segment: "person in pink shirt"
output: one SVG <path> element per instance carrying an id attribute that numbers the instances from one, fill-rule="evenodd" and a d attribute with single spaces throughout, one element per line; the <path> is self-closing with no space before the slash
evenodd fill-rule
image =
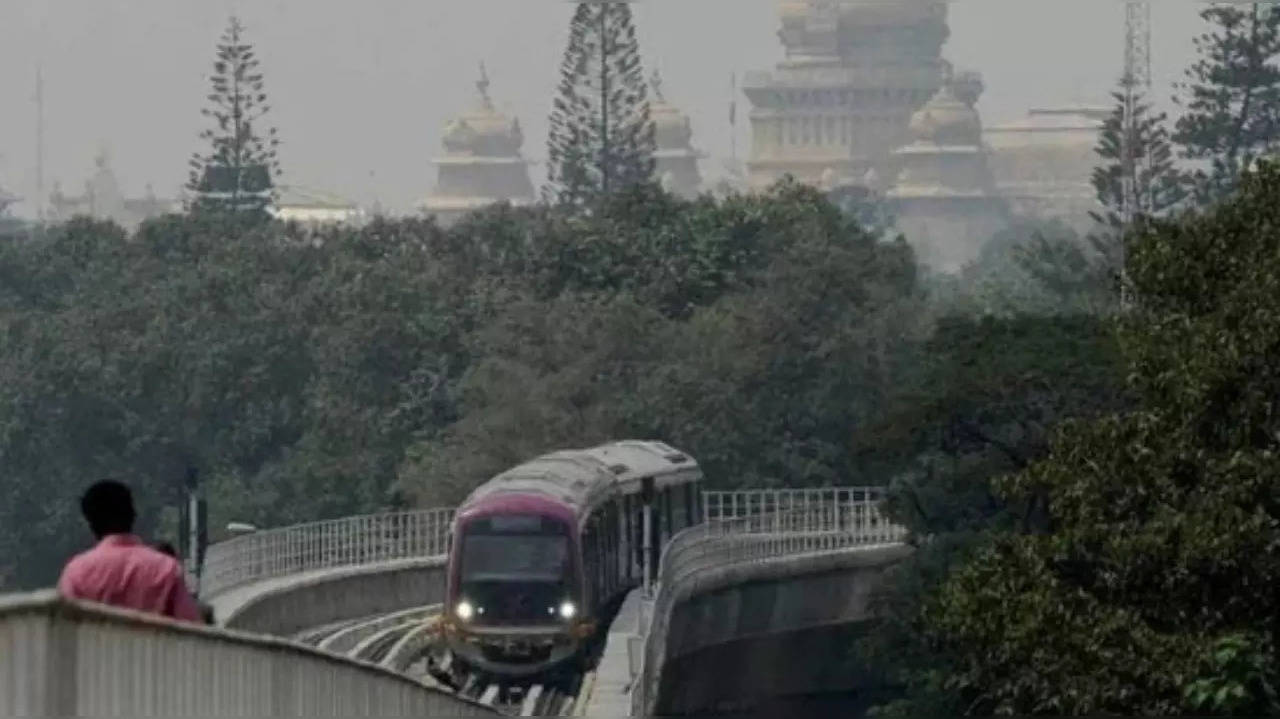
<path id="1" fill-rule="evenodd" d="M 175 619 L 198 623 L 202 621 L 201 612 L 186 586 L 182 569 L 177 560 L 145 544 L 132 532 L 136 515 L 130 491 L 123 483 L 104 479 L 90 487 L 81 498 L 81 510 L 98 543 L 92 548 L 72 558 L 65 567 L 58 584 L 58 591 L 67 598 L 90 601 L 138 611 L 160 614 Z"/>

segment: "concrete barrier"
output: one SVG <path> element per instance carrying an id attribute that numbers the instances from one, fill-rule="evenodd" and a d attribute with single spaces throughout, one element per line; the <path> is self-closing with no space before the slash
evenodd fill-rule
<path id="1" fill-rule="evenodd" d="M 870 600 L 886 569 L 912 552 L 908 545 L 893 543 L 874 546 L 855 546 L 797 556 L 781 556 L 722 566 L 709 565 L 696 573 L 684 575 L 673 585 L 661 586 L 650 632 L 646 640 L 643 675 L 633 695 L 633 713 L 644 717 L 724 709 L 724 701 L 749 702 L 785 694 L 848 690 L 857 677 L 836 677 L 835 683 L 825 681 L 824 668 L 850 657 L 853 644 L 842 641 L 851 631 L 857 634 L 871 617 Z"/>
<path id="2" fill-rule="evenodd" d="M 286 636 L 308 629 L 348 619 L 391 613 L 442 602 L 444 589 L 444 557 L 438 556 L 332 569 L 269 580 L 237 589 L 213 600 L 219 623 L 230 628 Z"/>
<path id="3" fill-rule="evenodd" d="M 377 665 L 345 659 L 286 640 L 168 621 L 157 617 L 62 599 L 52 591 L 0 597 L 0 715 L 19 717 L 362 717 L 411 716 L 429 717 L 498 716 L 497 711 L 434 689 Z"/>

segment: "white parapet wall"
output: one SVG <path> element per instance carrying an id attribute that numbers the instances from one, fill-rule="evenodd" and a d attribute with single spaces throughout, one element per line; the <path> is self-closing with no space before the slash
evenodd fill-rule
<path id="1" fill-rule="evenodd" d="M 429 717 L 496 716 L 495 710 L 435 689 L 378 665 L 341 658 L 288 640 L 168 621 L 161 618 L 63 599 L 51 590 L 0 597 L 0 715 L 18 717 L 368 717 L 407 716 Z"/>

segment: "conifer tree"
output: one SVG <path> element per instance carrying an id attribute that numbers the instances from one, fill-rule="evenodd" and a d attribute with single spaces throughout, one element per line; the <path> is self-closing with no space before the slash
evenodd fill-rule
<path id="1" fill-rule="evenodd" d="M 1234 191 L 1241 173 L 1260 157 L 1273 151 L 1280 136 L 1280 17 L 1280 10 L 1262 2 L 1246 6 L 1216 5 L 1202 10 L 1201 17 L 1213 27 L 1195 40 L 1199 58 L 1187 72 L 1188 82 L 1177 85 L 1183 96 L 1174 100 L 1186 110 L 1177 122 L 1173 137 L 1184 158 L 1204 162 L 1205 166 L 1192 172 L 1194 196 L 1198 203 L 1213 202 Z"/>
<path id="2" fill-rule="evenodd" d="M 208 105 L 201 114 L 213 122 L 199 137 L 211 145 L 206 153 L 194 153 L 190 161 L 190 174 L 186 189 L 193 194 L 192 209 L 214 209 L 226 211 L 263 211 L 274 201 L 274 178 L 280 174 L 277 156 L 278 139 L 276 128 L 259 126 L 269 109 L 259 62 L 252 46 L 243 40 L 244 26 L 233 16 L 217 47 Z"/>
<path id="3" fill-rule="evenodd" d="M 561 66 L 561 81 L 550 119 L 548 183 L 543 192 L 545 200 L 580 206 L 611 192 L 651 180 L 654 169 L 655 131 L 650 115 L 646 83 L 630 7 L 624 2 L 580 2 L 571 21 L 569 41 Z"/>
<path id="4" fill-rule="evenodd" d="M 1150 104 L 1141 93 L 1136 93 L 1131 103 L 1132 114 L 1126 119 L 1126 94 L 1122 91 L 1112 94 L 1117 103 L 1114 111 L 1104 122 L 1095 151 L 1102 163 L 1094 169 L 1091 180 L 1096 196 L 1104 211 L 1090 215 L 1102 225 L 1118 232 L 1126 204 L 1136 218 L 1162 217 L 1182 203 L 1186 193 L 1177 171 L 1165 113 L 1152 113 Z M 1125 185 L 1128 162 L 1132 162 L 1132 184 Z M 1133 154 L 1126 158 L 1126 141 Z"/>
<path id="5" fill-rule="evenodd" d="M 1123 280 L 1124 251 L 1123 238 L 1129 225 L 1165 216 L 1177 209 L 1187 198 L 1187 178 L 1177 169 L 1165 113 L 1153 113 L 1146 97 L 1129 82 L 1122 82 L 1122 88 L 1113 94 L 1116 104 L 1113 112 L 1104 122 L 1094 152 L 1102 163 L 1093 170 L 1091 182 L 1102 211 L 1089 213 L 1099 227 L 1088 238 L 1094 252 L 1091 256 L 1081 255 L 1090 282 L 1117 287 Z"/>

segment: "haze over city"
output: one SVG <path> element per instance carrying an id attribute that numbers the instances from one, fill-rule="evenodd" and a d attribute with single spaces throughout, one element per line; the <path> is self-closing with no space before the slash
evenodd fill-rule
<path id="1" fill-rule="evenodd" d="M 92 171 L 96 152 L 107 147 L 126 194 L 141 194 L 148 183 L 159 196 L 174 196 L 185 179 L 187 157 L 195 150 L 214 46 L 230 13 L 241 16 L 261 58 L 272 106 L 271 121 L 280 129 L 283 181 L 333 192 L 368 206 L 376 201 L 391 211 L 410 212 L 433 185 L 444 123 L 474 103 L 479 61 L 486 62 L 498 107 L 518 117 L 525 131 L 524 156 L 544 161 L 548 116 L 572 5 L 552 0 L 379 0 L 370 3 L 300 0 L 194 2 L 190 0 L 133 0 L 126 7 L 94 0 L 8 0 L 0 27 L 0 81 L 9 92 L 0 125 L 0 185 L 25 199 L 14 212 L 32 216 L 36 191 L 34 77 L 41 63 L 45 82 L 45 192 L 56 182 L 75 192 Z M 1032 107 L 1088 103 L 1106 105 L 1121 70 L 1122 5 L 1114 0 L 960 0 L 950 5 L 951 36 L 942 53 L 959 68 L 981 71 L 987 88 L 978 105 L 985 125 L 1016 120 Z M 702 172 L 713 178 L 732 150 L 728 119 L 731 73 L 770 69 L 782 56 L 776 0 L 645 0 L 635 5 L 645 67 L 662 72 L 666 97 L 691 116 L 695 144 L 709 155 Z M 1199 29 L 1198 3 L 1166 1 L 1153 7 L 1154 96 L 1163 106 L 1192 56 L 1192 38 Z M 739 92 L 736 142 L 740 159 L 750 153 L 749 105 Z M 545 172 L 539 163 L 531 171 L 536 184 Z"/>

